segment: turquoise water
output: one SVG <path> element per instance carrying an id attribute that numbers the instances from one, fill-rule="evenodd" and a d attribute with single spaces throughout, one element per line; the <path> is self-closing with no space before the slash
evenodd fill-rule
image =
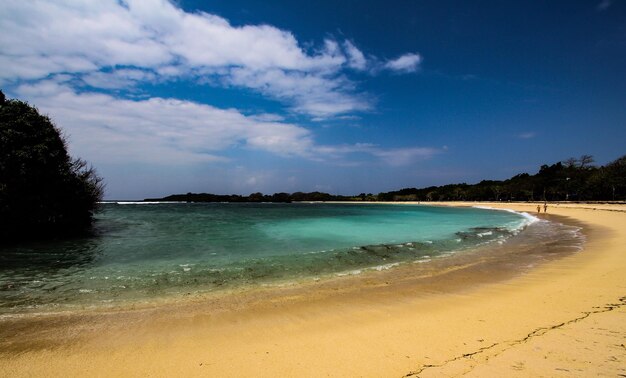
<path id="1" fill-rule="evenodd" d="M 177 295 L 189 292 L 205 292 L 249 285 L 271 284 L 288 280 L 339 275 L 370 269 L 385 269 L 401 263 L 428 259 L 490 242 L 501 242 L 519 231 L 531 221 L 518 213 L 471 208 L 462 209 L 424 206 L 344 204 L 113 204 L 103 204 L 103 210 L 97 217 L 95 236 L 60 242 L 31 243 L 0 249 L 0 312 L 17 312 L 29 309 L 44 309 L 115 303 L 120 301 Z"/>

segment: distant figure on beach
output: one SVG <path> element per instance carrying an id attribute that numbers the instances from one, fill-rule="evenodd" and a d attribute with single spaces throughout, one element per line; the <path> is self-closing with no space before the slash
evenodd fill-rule
<path id="1" fill-rule="evenodd" d="M 547 213 L 547 209 L 548 207 L 547 202 L 544 202 L 544 207 L 543 205 L 544 209 L 544 213 Z"/>
<path id="2" fill-rule="evenodd" d="M 541 211 L 541 206 L 539 205 L 537 205 L 537 212 L 540 213 Z"/>

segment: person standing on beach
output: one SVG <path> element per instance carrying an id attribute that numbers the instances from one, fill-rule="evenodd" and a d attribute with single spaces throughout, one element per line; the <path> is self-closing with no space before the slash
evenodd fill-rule
<path id="1" fill-rule="evenodd" d="M 540 213 L 541 211 L 541 206 L 539 205 L 537 205 L 537 212 Z"/>
<path id="2" fill-rule="evenodd" d="M 544 213 L 547 213 L 547 209 L 548 207 L 547 202 L 544 202 L 544 207 L 543 205 L 544 209 Z"/>

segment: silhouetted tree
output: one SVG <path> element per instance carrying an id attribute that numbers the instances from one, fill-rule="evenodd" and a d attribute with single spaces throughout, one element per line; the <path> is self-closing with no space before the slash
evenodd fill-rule
<path id="1" fill-rule="evenodd" d="M 625 155 L 597 170 L 592 176 L 590 182 L 590 189 L 596 196 L 600 196 L 604 198 L 608 198 L 612 200 L 626 199 L 626 155 Z"/>
<path id="2" fill-rule="evenodd" d="M 579 164 L 580 168 L 586 168 L 590 166 L 594 161 L 593 157 L 590 155 L 582 155 L 579 160 Z"/>
<path id="3" fill-rule="evenodd" d="M 249 195 L 248 198 L 250 202 L 263 202 L 264 200 L 264 196 L 262 193 L 258 192 L 257 192 Z"/>
<path id="4" fill-rule="evenodd" d="M 578 163 L 578 159 L 574 158 L 575 157 L 570 157 L 562 162 L 563 165 L 568 168 L 574 168 L 576 167 Z"/>
<path id="5" fill-rule="evenodd" d="M 552 201 L 569 200 L 626 200 L 626 155 L 602 167 L 593 166 L 594 158 L 590 155 L 583 155 L 579 158 L 572 158 L 550 165 L 542 165 L 537 174 L 533 175 L 522 173 L 503 181 L 484 180 L 474 185 L 460 184 L 453 184 L 437 187 L 433 186 L 419 189 L 413 188 L 407 188 L 395 191 L 377 194 L 377 199 L 383 201 L 416 200 L 420 201 L 435 200 L 443 200 L 495 201 L 502 200 L 521 201 L 546 200 Z"/>
<path id="6" fill-rule="evenodd" d="M 92 224 L 92 217 L 102 196 L 103 190 L 102 181 L 93 168 L 81 159 L 73 159 L 68 155 L 65 140 L 47 116 L 40 115 L 38 110 L 25 102 L 17 100 L 7 100 L 0 90 L 0 241 L 15 239 L 27 239 L 76 233 L 87 229 Z"/>

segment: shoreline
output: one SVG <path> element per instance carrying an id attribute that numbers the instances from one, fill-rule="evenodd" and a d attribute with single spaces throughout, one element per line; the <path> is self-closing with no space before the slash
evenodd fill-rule
<path id="1" fill-rule="evenodd" d="M 219 299 L 230 296 L 249 297 L 248 292 L 268 291 L 268 296 L 280 297 L 285 287 L 297 290 L 301 288 L 309 292 L 319 291 L 328 282 L 336 283 L 342 286 L 342 290 L 348 290 L 363 283 L 350 281 L 355 277 L 363 275 L 366 279 L 372 275 L 382 276 L 381 271 L 393 269 L 395 273 L 390 273 L 388 278 L 397 281 L 399 277 L 413 274 L 424 275 L 426 271 L 430 274 L 445 274 L 450 267 L 467 266 L 477 262 L 484 265 L 485 252 L 504 248 L 499 245 L 505 242 L 509 245 L 512 239 L 519 249 L 519 240 L 524 240 L 523 244 L 529 244 L 531 239 L 537 240 L 537 235 L 528 236 L 527 227 L 540 218 L 529 216 L 525 213 L 513 212 L 526 220 L 513 228 L 506 228 L 511 233 L 500 238 L 484 242 L 483 235 L 471 235 L 477 241 L 475 245 L 448 246 L 443 249 L 435 249 L 430 252 L 425 251 L 433 241 L 422 241 L 411 239 L 343 248 L 348 249 L 379 247 L 396 247 L 407 244 L 418 249 L 420 253 L 408 258 L 397 258 L 393 256 L 379 256 L 378 265 L 368 265 L 347 267 L 343 270 L 323 271 L 301 275 L 288 276 L 243 284 L 225 284 L 207 289 L 200 286 L 185 288 L 156 296 L 139 295 L 113 299 L 105 298 L 99 301 L 69 302 L 59 303 L 47 302 L 36 306 L 12 308 L 8 310 L 0 309 L 0 320 L 11 318 L 24 318 L 42 316 L 68 315 L 95 312 L 115 312 L 135 309 L 156 307 Z M 565 237 L 565 231 L 554 226 L 554 236 L 561 238 Z M 408 204 L 378 203 L 382 205 L 400 207 Z M 414 264 L 423 264 L 431 269 L 417 269 Z M 546 238 L 542 237 L 540 241 L 542 245 Z M 474 260 L 473 256 L 478 256 L 479 260 Z M 508 272 L 509 277 L 515 273 Z M 519 257 L 511 256 L 519 261 Z M 357 203 L 353 206 L 363 206 Z"/>
<path id="2" fill-rule="evenodd" d="M 549 203 L 548 217 L 556 214 L 582 222 L 589 237 L 583 252 L 550 261 L 523 274 L 502 280 L 473 281 L 463 270 L 450 272 L 440 280 L 441 285 L 420 286 L 400 273 L 401 267 L 377 274 L 322 283 L 309 292 L 291 288 L 283 288 L 284 299 L 263 297 L 263 290 L 248 295 L 256 302 L 251 311 L 243 298 L 240 310 L 213 308 L 220 304 L 205 298 L 195 303 L 132 311 L 127 313 L 88 313 L 72 316 L 42 317 L 29 324 L 10 321 L 0 323 L 6 331 L 11 324 L 13 333 L 30 340 L 0 348 L 0 371 L 11 376 L 40 375 L 84 375 L 97 372 L 113 375 L 243 375 L 362 375 L 371 376 L 444 374 L 468 371 L 476 374 L 550 375 L 573 373 L 580 367 L 584 373 L 624 373 L 625 349 L 608 334 L 597 336 L 587 325 L 590 319 L 608 324 L 622 342 L 625 335 L 626 258 L 623 253 L 626 239 L 626 216 L 619 205 L 593 205 L 596 211 L 569 204 L 556 206 Z M 589 334 L 588 339 L 598 336 L 604 344 L 591 364 L 570 358 L 595 345 L 562 344 L 562 339 Z M 529 212 L 535 204 L 503 203 L 443 203 L 443 205 L 504 207 Z M 543 355 L 536 353 L 536 344 L 546 340 L 557 337 Z M 459 290 L 442 290 L 455 274 Z M 520 360 L 512 364 L 508 359 Z M 473 272 L 474 279 L 481 273 Z"/>
<path id="3" fill-rule="evenodd" d="M 274 302 L 282 302 L 285 297 L 319 298 L 346 294 L 364 287 L 370 289 L 374 286 L 389 286 L 391 281 L 397 286 L 410 286 L 413 293 L 423 287 L 436 288 L 437 292 L 450 293 L 460 290 L 458 275 L 463 274 L 462 284 L 471 288 L 476 285 L 506 280 L 522 274 L 536 265 L 545 263 L 547 259 L 556 259 L 577 252 L 584 247 L 585 235 L 573 238 L 581 245 L 563 246 L 549 254 L 542 248 L 529 248 L 530 239 L 543 244 L 548 240 L 544 237 L 529 236 L 527 228 L 541 218 L 514 211 L 518 215 L 530 220 L 506 238 L 505 245 L 497 239 L 460 249 L 446 250 L 412 260 L 394 260 L 386 263 L 383 257 L 378 265 L 298 277 L 288 277 L 245 285 L 225 286 L 217 290 L 189 289 L 189 292 L 175 292 L 155 297 L 137 297 L 115 301 L 78 303 L 59 306 L 44 305 L 19 311 L 0 313 L 0 322 L 13 319 L 26 321 L 38 318 L 71 317 L 94 314 L 109 314 L 148 310 L 161 310 L 168 307 L 183 307 L 205 302 L 215 303 L 226 312 L 244 309 L 257 305 L 262 301 L 258 297 Z M 582 231 L 583 225 L 566 219 L 556 218 L 549 221 L 558 224 L 564 224 Z M 538 252 L 539 259 L 523 261 L 522 253 Z M 477 275 L 476 270 L 493 272 L 487 277 Z M 505 266 L 501 263 L 504 258 L 511 261 Z M 411 205 L 415 203 L 402 203 L 394 206 Z M 560 237 L 569 231 L 560 230 Z M 0 339 L 9 336 L 0 332 Z M 516 249 L 516 253 L 508 253 L 510 249 Z M 378 205 L 395 204 L 382 202 Z M 443 281 L 439 276 L 444 277 L 448 282 Z M 212 312 L 207 307 L 203 311 Z M 0 340 L 0 352 L 3 344 Z M 492 208 L 486 210 L 502 210 Z"/>

